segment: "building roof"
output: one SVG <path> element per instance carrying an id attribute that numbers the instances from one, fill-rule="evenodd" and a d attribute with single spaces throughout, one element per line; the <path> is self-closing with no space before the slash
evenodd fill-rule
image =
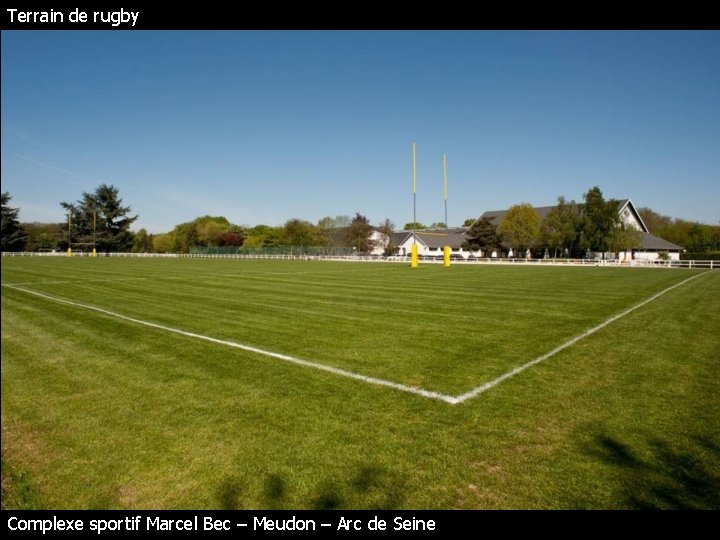
<path id="1" fill-rule="evenodd" d="M 634 205 L 630 199 L 621 199 L 616 201 L 618 206 L 618 213 L 630 212 L 635 218 L 641 229 L 641 250 L 662 251 L 660 250 L 673 251 L 679 251 L 684 248 L 661 238 L 649 234 L 648 229 Z M 492 224 L 497 225 L 501 222 L 508 210 L 500 210 L 486 212 L 481 215 L 479 219 L 486 217 Z M 543 220 L 547 216 L 556 206 L 533 207 L 534 209 Z M 575 203 L 579 207 L 583 207 L 582 203 Z"/>
<path id="2" fill-rule="evenodd" d="M 499 224 L 507 213 L 508 209 L 503 210 L 489 211 L 482 213 L 479 219 L 488 218 L 491 223 L 495 225 Z M 551 210 L 557 206 L 544 206 L 542 207 L 533 207 L 533 208 L 543 220 L 549 214 Z"/>
<path id="3" fill-rule="evenodd" d="M 396 232 L 392 232 L 391 241 L 393 245 L 398 246 L 405 242 L 406 240 L 412 233 L 411 231 L 400 231 Z"/>
<path id="4" fill-rule="evenodd" d="M 441 248 L 445 246 L 449 246 L 453 249 L 457 249 L 461 248 L 465 238 L 462 232 L 458 232 L 453 230 L 448 230 L 446 231 L 419 231 L 415 233 L 417 238 L 423 241 L 429 248 L 434 249 Z"/>
<path id="5" fill-rule="evenodd" d="M 635 218 L 637 223 L 640 225 L 642 232 L 647 233 L 649 232 L 649 230 L 642 219 L 639 213 L 630 199 L 623 199 L 618 201 L 618 213 L 622 214 L 625 209 L 633 214 Z"/>
<path id="6" fill-rule="evenodd" d="M 620 199 L 616 200 L 618 208 L 618 214 L 622 213 L 626 210 L 632 214 L 640 227 L 642 232 L 646 233 L 650 232 L 630 199 Z M 492 224 L 497 225 L 501 222 L 508 210 L 489 211 L 482 214 L 479 219 L 486 217 L 489 219 Z M 548 215 L 557 205 L 551 206 L 533 207 L 537 214 L 544 220 Z M 574 204 L 581 209 L 584 203 L 567 203 L 570 204 Z"/>
<path id="7" fill-rule="evenodd" d="M 642 232 L 641 247 L 642 250 L 662 251 L 680 251 L 684 248 L 661 238 L 657 237 L 645 232 Z"/>
<path id="8" fill-rule="evenodd" d="M 431 249 L 441 248 L 445 246 L 449 246 L 453 249 L 460 249 L 465 239 L 464 233 L 466 229 L 460 228 L 454 229 L 443 229 L 408 231 L 404 231 L 393 233 L 393 244 L 400 245 L 407 241 L 414 234 L 417 241 Z"/>
<path id="9" fill-rule="evenodd" d="M 488 211 L 482 214 L 479 219 L 486 217 L 494 224 L 498 225 L 509 209 L 504 210 Z M 644 223 L 635 209 L 631 199 L 621 199 L 617 200 L 618 206 L 618 212 L 620 212 L 628 205 L 631 210 L 642 224 L 644 227 Z M 533 208 L 543 220 L 557 205 L 548 206 L 534 207 Z M 575 203 L 569 202 L 566 204 L 574 204 L 578 207 L 582 207 L 584 203 Z"/>

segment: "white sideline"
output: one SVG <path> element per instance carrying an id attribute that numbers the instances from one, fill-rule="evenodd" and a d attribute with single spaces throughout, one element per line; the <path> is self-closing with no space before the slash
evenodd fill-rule
<path id="1" fill-rule="evenodd" d="M 368 383 L 388 387 L 432 399 L 437 399 L 453 404 L 457 401 L 451 396 L 373 377 L 363 375 L 318 363 L 271 351 L 231 341 L 223 340 L 162 325 L 130 317 L 94 306 L 66 300 L 9 284 L 3 284 L 3 286 L 53 301 L 98 312 L 113 317 L 149 327 L 243 350 L 254 353 L 271 357 L 295 364 L 328 372 L 341 376 L 358 380 Z"/>
<path id="2" fill-rule="evenodd" d="M 599 324 L 574 337 L 552 350 L 528 362 L 509 371 L 493 380 L 486 383 L 456 397 L 456 403 L 461 403 L 477 396 L 496 386 L 502 382 L 514 376 L 531 367 L 544 361 L 565 349 L 573 345 L 584 338 L 589 336 L 615 321 L 651 302 L 671 290 L 681 286 L 690 281 L 708 272 L 708 271 L 695 275 L 665 289 L 645 300 L 613 316 Z"/>
<path id="3" fill-rule="evenodd" d="M 643 301 L 611 317 L 565 342 L 554 349 L 522 365 L 517 367 L 490 381 L 458 396 L 452 396 L 360 374 L 287 355 L 231 341 L 223 340 L 162 325 L 130 317 L 94 306 L 66 300 L 9 284 L 1 284 L 3 286 L 53 301 L 98 312 L 113 317 L 149 327 L 247 351 L 299 365 L 316 369 L 368 383 L 387 387 L 431 399 L 436 399 L 454 405 L 459 404 L 476 397 L 506 380 L 544 361 L 617 320 L 653 301 L 668 292 L 708 272 L 708 271 L 692 276 L 657 293 Z"/>
<path id="4" fill-rule="evenodd" d="M 51 280 L 49 281 L 41 281 L 25 282 L 2 284 L 9 287 L 16 286 L 38 285 L 51 284 L 77 284 L 79 280 Z M 101 278 L 95 279 L 91 278 L 82 280 L 82 283 L 109 282 L 125 281 L 144 280 L 150 279 L 147 277 L 128 277 L 126 278 Z"/>

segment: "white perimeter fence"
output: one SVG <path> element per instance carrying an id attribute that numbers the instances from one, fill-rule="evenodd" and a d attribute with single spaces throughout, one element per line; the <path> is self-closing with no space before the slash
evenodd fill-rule
<path id="1" fill-rule="evenodd" d="M 626 267 L 681 268 L 699 268 L 716 269 L 720 268 L 720 261 L 706 260 L 645 260 L 639 259 L 628 261 L 613 259 L 602 260 L 592 259 L 558 259 L 550 258 L 542 259 L 472 258 L 470 259 L 452 259 L 451 264 L 463 265 L 488 264 L 543 266 L 593 266 Z M 361 262 L 380 262 L 409 263 L 409 257 L 393 256 L 389 257 L 373 256 L 294 255 L 284 254 L 188 254 L 166 253 L 100 253 L 97 257 L 144 258 L 182 258 L 205 259 L 247 259 L 270 260 L 320 260 Z M 67 257 L 65 252 L 2 252 L 2 257 Z M 421 258 L 419 262 L 423 264 L 442 264 L 442 258 Z M 91 253 L 81 253 L 75 252 L 72 257 L 90 257 Z"/>

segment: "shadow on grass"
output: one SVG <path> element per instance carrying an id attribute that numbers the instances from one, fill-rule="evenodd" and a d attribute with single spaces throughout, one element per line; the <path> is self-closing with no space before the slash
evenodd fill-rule
<path id="1" fill-rule="evenodd" d="M 218 507 L 223 510 L 232 510 L 241 509 L 240 503 L 241 485 L 237 479 L 229 477 L 222 481 L 217 491 Z"/>
<path id="2" fill-rule="evenodd" d="M 309 496 L 306 503 L 300 502 L 300 506 L 311 509 L 326 510 L 350 508 L 395 509 L 401 508 L 404 498 L 405 481 L 395 474 L 375 466 L 361 466 L 356 471 L 351 471 L 347 478 L 340 481 L 327 479 L 319 483 L 314 493 Z M 297 506 L 299 501 L 292 501 L 289 495 L 289 481 L 278 474 L 268 474 L 263 480 L 260 501 L 243 500 L 241 483 L 237 479 L 230 477 L 223 479 L 217 491 L 217 502 L 220 509 L 241 509 L 247 507 L 258 507 L 274 510 Z"/>
<path id="3" fill-rule="evenodd" d="M 621 476 L 623 489 L 622 498 L 623 507 L 637 509 L 720 509 L 720 446 L 707 437 L 694 437 L 691 442 L 680 449 L 674 448 L 664 441 L 650 441 L 648 445 L 649 452 L 640 453 L 624 442 L 606 435 L 597 435 L 588 453 L 617 468 Z"/>
<path id="4" fill-rule="evenodd" d="M 326 482 L 320 485 L 319 495 L 311 500 L 310 508 L 314 509 L 369 508 L 385 510 L 397 509 L 402 507 L 406 482 L 402 477 L 381 467 L 370 465 L 360 467 L 343 482 Z"/>

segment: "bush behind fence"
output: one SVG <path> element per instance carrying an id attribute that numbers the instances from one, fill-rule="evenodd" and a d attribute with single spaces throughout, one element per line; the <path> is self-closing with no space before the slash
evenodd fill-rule
<path id="1" fill-rule="evenodd" d="M 168 253 L 135 253 L 131 252 L 99 253 L 97 257 L 132 258 L 207 258 L 285 260 L 318 260 L 388 262 L 409 264 L 409 256 L 383 256 L 363 254 L 334 254 L 330 253 L 312 254 L 303 252 L 295 253 L 271 253 L 258 251 L 239 253 L 192 253 L 188 254 Z M 473 258 L 466 260 L 453 260 L 451 265 L 498 264 L 545 266 L 585 266 L 653 268 L 695 268 L 720 269 L 720 261 L 712 260 L 645 260 L 623 261 L 616 259 L 599 260 L 593 259 L 541 259 Z M 2 257 L 67 257 L 65 252 L 2 252 Z M 443 264 L 442 257 L 425 258 L 420 259 L 420 264 Z M 91 257 L 90 253 L 75 252 L 72 257 Z"/>
<path id="2" fill-rule="evenodd" d="M 254 248 L 227 246 L 220 247 L 210 246 L 196 246 L 190 248 L 190 255 L 282 255 L 301 256 L 305 255 L 314 256 L 349 256 L 354 254 L 353 249 L 344 247 L 304 246 L 292 246 L 280 245 L 278 246 L 262 247 Z"/>

